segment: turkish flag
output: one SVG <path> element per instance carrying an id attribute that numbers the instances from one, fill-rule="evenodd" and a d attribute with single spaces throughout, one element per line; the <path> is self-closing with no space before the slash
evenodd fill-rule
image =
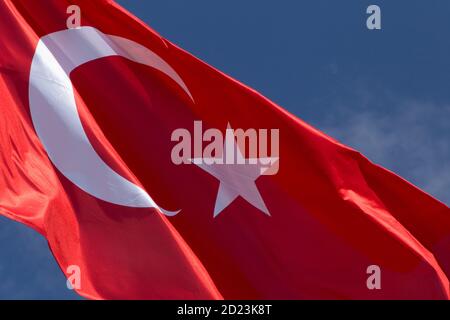
<path id="1" fill-rule="evenodd" d="M 112 1 L 5 0 L 0 2 L 0 184 L 0 213 L 30 226 L 47 238 L 52 253 L 65 274 L 75 265 L 80 269 L 80 284 L 74 288 L 84 297 L 100 299 L 448 299 L 450 267 L 450 212 L 449 208 L 394 174 L 372 163 L 360 154 L 311 127 L 258 93 L 199 60 L 166 40 Z M 82 25 L 69 29 L 66 24 L 68 5 L 79 5 Z M 245 133 L 244 139 L 238 140 L 239 133 Z"/>

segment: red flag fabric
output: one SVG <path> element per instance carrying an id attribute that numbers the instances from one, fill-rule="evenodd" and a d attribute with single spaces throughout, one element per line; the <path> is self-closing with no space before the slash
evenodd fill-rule
<path id="1" fill-rule="evenodd" d="M 450 213 L 449 208 L 394 174 L 372 163 L 360 154 L 316 130 L 256 92 L 192 56 L 160 36 L 113 1 L 7 0 L 0 2 L 0 127 L 0 213 L 35 229 L 47 238 L 51 251 L 64 273 L 73 265 L 81 270 L 81 284 L 76 289 L 82 296 L 98 299 L 448 299 L 450 267 Z M 74 4 L 81 8 L 81 26 L 67 29 L 67 7 Z M 372 280 L 372 269 L 379 273 L 380 279 Z M 254 150 L 252 141 L 259 142 Z"/>

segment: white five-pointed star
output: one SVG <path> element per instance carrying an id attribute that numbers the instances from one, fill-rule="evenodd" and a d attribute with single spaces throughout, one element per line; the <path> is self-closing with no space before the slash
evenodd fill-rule
<path id="1" fill-rule="evenodd" d="M 226 130 L 222 159 L 222 163 L 213 163 L 214 158 L 198 158 L 190 159 L 193 163 L 219 180 L 220 184 L 215 204 L 214 213 L 215 218 L 240 195 L 243 198 L 248 202 L 269 216 L 271 216 L 263 200 L 255 183 L 256 179 L 270 168 L 279 159 L 273 157 L 245 159 L 236 143 L 232 130 Z M 229 151 L 230 145 L 234 150 L 233 152 L 236 157 L 232 164 L 226 163 L 227 148 Z"/>

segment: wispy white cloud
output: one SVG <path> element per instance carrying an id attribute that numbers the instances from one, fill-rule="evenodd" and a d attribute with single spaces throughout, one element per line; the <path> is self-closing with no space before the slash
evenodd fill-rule
<path id="1" fill-rule="evenodd" d="M 450 104 L 444 105 L 435 103 L 395 97 L 395 95 L 387 94 L 381 97 L 371 94 L 369 90 L 360 87 L 355 92 L 356 99 L 351 103 L 359 106 L 341 104 L 334 109 L 334 113 L 325 117 L 318 126 L 325 132 L 342 142 L 360 151 L 373 161 L 397 173 L 448 205 L 450 204 Z"/>

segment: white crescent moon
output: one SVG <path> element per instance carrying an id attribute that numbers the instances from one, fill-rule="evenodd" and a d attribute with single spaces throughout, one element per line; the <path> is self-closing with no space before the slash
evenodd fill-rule
<path id="1" fill-rule="evenodd" d="M 189 96 L 193 100 L 188 89 L 178 74 L 163 60 L 156 54 L 140 44 L 118 36 L 107 35 L 92 27 L 83 27 L 75 29 L 69 29 L 49 34 L 41 38 L 38 44 L 32 61 L 29 82 L 29 101 L 32 119 L 35 129 L 50 159 L 62 174 L 84 191 L 102 200 L 115 204 L 132 207 L 152 207 L 160 209 L 165 215 L 173 215 L 177 213 L 164 210 L 157 205 L 146 191 L 117 173 L 103 161 L 94 149 L 83 128 L 77 109 L 72 85 L 69 75 L 74 69 L 83 64 L 96 59 L 112 56 L 120 56 L 141 64 L 152 67 L 164 73 L 176 82 Z"/>

